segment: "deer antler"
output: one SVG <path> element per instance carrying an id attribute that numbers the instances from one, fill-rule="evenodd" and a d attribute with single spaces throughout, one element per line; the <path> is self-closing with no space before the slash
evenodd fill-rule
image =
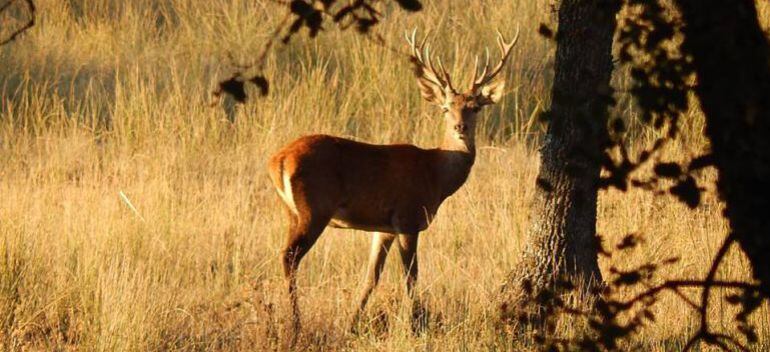
<path id="1" fill-rule="evenodd" d="M 488 73 L 489 65 L 489 50 L 486 51 L 486 61 L 480 77 L 477 76 L 478 68 L 478 55 L 476 58 L 474 69 L 474 75 L 472 81 L 471 92 L 475 92 L 480 88 L 493 80 L 499 73 L 509 56 L 511 48 L 517 43 L 519 36 L 519 29 L 518 29 L 514 38 L 510 43 L 506 43 L 502 34 L 498 31 L 497 43 L 501 51 L 501 58 L 499 63 Z"/>
<path id="2" fill-rule="evenodd" d="M 416 45 L 416 35 L 417 29 L 415 28 L 410 36 L 405 32 L 405 37 L 412 51 L 412 60 L 417 64 L 418 64 L 422 74 L 421 77 L 443 90 L 449 89 L 450 91 L 455 92 L 449 75 L 442 65 L 440 58 L 437 59 L 438 71 L 434 66 L 433 61 L 430 56 L 430 47 L 426 46 L 427 38 L 427 34 L 426 36 L 419 45 Z"/>

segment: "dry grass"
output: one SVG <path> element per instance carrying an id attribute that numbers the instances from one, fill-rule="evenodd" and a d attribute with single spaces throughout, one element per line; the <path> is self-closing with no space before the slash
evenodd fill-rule
<path id="1" fill-rule="evenodd" d="M 266 156 L 302 134 L 325 132 L 376 142 L 409 142 L 431 147 L 440 133 L 435 110 L 420 101 L 406 60 L 351 33 L 327 32 L 316 41 L 299 40 L 277 50 L 269 58 L 267 73 L 273 83 L 270 97 L 238 107 L 209 107 L 209 94 L 217 80 L 229 74 L 226 53 L 248 63 L 284 14 L 272 2 L 247 0 L 39 1 L 39 24 L 17 42 L 0 49 L 0 344 L 5 350 L 257 350 L 286 347 L 286 301 L 278 260 L 286 225 L 265 171 Z M 519 22 L 524 31 L 506 72 L 510 90 L 502 104 L 484 113 L 478 161 L 467 184 L 444 205 L 437 219 L 421 240 L 421 293 L 433 314 L 432 325 L 424 336 L 411 336 L 401 307 L 402 291 L 395 259 L 388 264 L 386 276 L 370 304 L 371 332 L 356 337 L 345 332 L 368 251 L 366 233 L 328 229 L 303 263 L 300 279 L 305 328 L 301 346 L 318 350 L 521 350 L 527 343 L 496 329 L 495 291 L 517 261 L 524 239 L 538 158 L 531 141 L 543 127 L 532 120 L 548 103 L 553 47 L 533 30 L 552 16 L 547 2 L 477 0 L 470 4 L 444 0 L 427 2 L 427 10 L 413 16 L 387 9 L 389 20 L 377 30 L 399 48 L 406 28 L 431 29 L 443 38 L 437 46 L 455 73 L 468 79 L 471 57 L 492 41 L 495 27 L 510 34 Z M 601 259 L 601 268 L 624 267 L 677 254 L 683 260 L 658 278 L 703 277 L 727 229 L 712 191 L 701 208 L 693 212 L 673 199 L 643 191 L 607 192 L 600 197 L 599 229 L 610 244 L 630 232 L 642 232 L 647 240 L 635 251 Z M 656 305 L 657 323 L 646 329 L 628 346 L 646 350 L 676 350 L 695 326 L 695 315 L 673 296 Z M 667 148 L 666 158 L 682 159 L 705 148 L 699 111 L 689 113 L 686 137 Z M 719 275 L 726 278 L 747 278 L 747 262 L 737 253 L 732 253 Z M 730 329 L 733 309 L 719 302 L 711 308 L 710 319 Z M 765 307 L 756 315 L 763 346 L 769 346 L 770 315 Z M 563 324 L 565 337 L 577 333 L 575 326 Z M 704 174 L 700 183 L 711 186 L 714 174 Z M 119 195 L 122 191 L 136 208 L 134 213 Z M 633 110 L 624 102 L 619 110 L 633 116 Z M 762 5 L 763 20 L 770 17 L 767 6 Z"/>

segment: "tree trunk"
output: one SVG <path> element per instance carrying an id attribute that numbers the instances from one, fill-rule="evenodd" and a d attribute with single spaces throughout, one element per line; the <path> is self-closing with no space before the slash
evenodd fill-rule
<path id="1" fill-rule="evenodd" d="M 548 130 L 540 150 L 541 161 L 527 242 L 521 263 L 510 274 L 506 289 L 512 294 L 504 305 L 519 309 L 524 301 L 529 301 L 539 293 L 553 288 L 559 278 L 590 285 L 602 281 L 597 259 L 596 215 L 598 184 L 601 169 L 600 156 L 607 140 L 607 122 L 609 99 L 611 93 L 610 80 L 613 66 L 611 49 L 616 22 L 617 4 L 613 1 L 591 0 L 562 0 L 558 14 L 559 28 L 556 36 L 555 77 L 552 89 L 552 101 Z"/>
<path id="2" fill-rule="evenodd" d="M 734 238 L 748 258 L 753 269 L 753 277 L 759 281 L 765 298 L 770 297 L 770 219 L 767 215 L 770 208 L 770 66 L 770 46 L 758 22 L 754 0 L 676 0 L 685 23 L 683 49 L 692 55 L 698 81 L 696 92 L 706 119 L 706 133 L 711 142 L 713 161 L 719 173 L 717 184 L 719 194 L 726 204 L 725 214 L 729 221 Z"/>

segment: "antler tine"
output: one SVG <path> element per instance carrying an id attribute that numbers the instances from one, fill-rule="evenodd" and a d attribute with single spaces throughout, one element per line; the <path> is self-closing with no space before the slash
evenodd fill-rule
<path id="1" fill-rule="evenodd" d="M 427 43 L 427 34 L 420 44 L 417 46 L 416 33 L 417 31 L 415 27 L 410 38 L 407 34 L 406 38 L 407 42 L 412 50 L 412 57 L 420 67 L 422 71 L 422 77 L 442 89 L 450 89 L 454 91 L 448 74 L 444 69 L 439 59 L 438 65 L 441 72 L 437 71 L 430 54 L 430 47 Z"/>
<path id="2" fill-rule="evenodd" d="M 405 31 L 405 38 L 407 42 L 412 50 L 412 56 L 421 63 L 422 63 L 422 59 L 421 55 L 420 50 L 417 49 L 416 44 L 416 35 L 417 29 L 415 28 L 412 33 L 410 38 L 409 33 Z"/>
<path id="3" fill-rule="evenodd" d="M 443 87 L 445 84 L 440 74 L 439 75 L 434 66 L 433 60 L 430 54 L 430 45 L 425 45 L 423 56 L 425 60 L 426 66 L 428 69 L 427 75 L 428 74 L 433 78 L 434 78 L 439 85 Z"/>
<path id="4" fill-rule="evenodd" d="M 423 63 L 422 53 L 421 53 L 425 43 L 424 40 L 418 47 L 416 44 L 416 35 L 417 29 L 415 28 L 412 33 L 410 38 L 407 31 L 405 34 L 405 38 L 408 44 L 412 50 L 412 57 L 419 62 L 418 63 L 422 65 Z"/>
<path id="5" fill-rule="evenodd" d="M 453 87 L 449 73 L 447 72 L 442 63 L 440 58 L 441 57 L 437 58 L 437 62 L 438 66 L 441 71 L 441 73 L 446 84 L 446 88 L 448 88 L 452 91 L 454 91 L 454 87 Z"/>
<path id="6" fill-rule="evenodd" d="M 440 58 L 437 58 L 437 64 L 439 69 L 438 71 L 434 65 L 433 59 L 430 55 L 430 47 L 429 45 L 425 47 L 425 53 L 424 57 L 427 64 L 429 68 L 429 74 L 438 82 L 441 89 L 446 89 L 448 88 L 453 91 L 450 80 L 449 81 L 449 76 L 444 69 L 442 64 Z"/>
<path id="7" fill-rule="evenodd" d="M 484 67 L 481 75 L 477 80 L 475 72 L 471 90 L 475 92 L 479 88 L 493 80 L 497 76 L 510 55 L 511 49 L 518 42 L 520 31 L 517 26 L 517 31 L 514 38 L 510 43 L 506 43 L 503 35 L 498 31 L 497 43 L 501 51 L 501 58 L 497 65 L 487 74 L 488 66 L 488 60 Z M 490 59 L 488 55 L 486 59 Z"/>
<path id="8" fill-rule="evenodd" d="M 478 56 L 476 56 L 473 73 L 473 77 L 471 81 L 471 90 L 475 92 L 476 86 L 476 82 L 479 76 L 478 75 Z M 484 67 L 483 69 L 480 77 L 484 77 L 486 74 L 488 70 L 489 62 L 490 59 L 489 52 L 488 48 L 485 48 L 485 55 L 486 55 Z"/>

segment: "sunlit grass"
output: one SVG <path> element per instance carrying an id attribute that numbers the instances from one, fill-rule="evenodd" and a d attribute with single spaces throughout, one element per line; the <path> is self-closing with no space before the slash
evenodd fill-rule
<path id="1" fill-rule="evenodd" d="M 266 174 L 267 156 L 294 138 L 308 133 L 329 133 L 379 143 L 407 142 L 430 148 L 438 142 L 440 125 L 436 109 L 420 101 L 408 60 L 350 32 L 326 31 L 315 42 L 299 37 L 287 46 L 278 45 L 269 58 L 266 73 L 272 84 L 270 96 L 228 109 L 210 103 L 215 83 L 233 72 L 227 53 L 243 64 L 252 60 L 285 12 L 272 2 L 239 0 L 93 1 L 46 1 L 39 1 L 39 24 L 16 42 L 0 50 L 0 347 L 11 350 L 257 350 L 286 347 L 286 300 L 278 256 L 284 241 L 286 223 Z M 534 143 L 543 127 L 535 118 L 549 103 L 553 45 L 534 30 L 553 16 L 548 2 L 478 0 L 471 4 L 443 0 L 427 2 L 425 11 L 411 15 L 388 10 L 388 20 L 376 29 L 391 45 L 404 49 L 403 32 L 408 29 L 432 30 L 437 50 L 457 78 L 469 79 L 474 56 L 493 44 L 495 30 L 513 34 L 518 24 L 523 31 L 505 73 L 509 90 L 502 103 L 482 114 L 479 155 L 468 183 L 444 204 L 435 222 L 421 239 L 420 293 L 434 316 L 425 335 L 411 336 L 401 303 L 403 296 L 397 260 L 392 260 L 369 308 L 372 330 L 357 337 L 346 332 L 356 292 L 363 277 L 369 238 L 364 232 L 327 230 L 303 263 L 299 280 L 305 332 L 300 343 L 310 349 L 377 350 L 520 350 L 525 343 L 498 326 L 495 294 L 516 261 L 524 243 L 538 159 Z M 727 229 L 713 190 L 695 212 L 671 198 L 645 191 L 607 192 L 601 194 L 598 229 L 609 246 L 631 231 L 646 235 L 639 249 L 601 259 L 601 268 L 627 267 L 670 256 L 681 256 L 681 262 L 662 271 L 660 278 L 702 278 Z M 696 325 L 695 314 L 672 296 L 655 306 L 657 321 L 633 341 L 648 350 L 676 350 Z M 665 150 L 665 159 L 681 160 L 705 150 L 700 112 L 689 112 L 684 136 Z M 722 278 L 748 278 L 748 262 L 735 251 L 721 269 Z M 713 304 L 710 319 L 731 329 L 733 310 L 722 303 Z M 767 308 L 756 314 L 763 344 L 770 333 Z M 565 337 L 578 333 L 572 324 L 561 324 Z M 711 170 L 699 180 L 708 188 L 715 176 Z M 632 119 L 634 110 L 626 105 L 618 109 Z M 644 132 L 635 144 L 647 143 Z M 760 6 L 765 20 L 768 6 Z M 628 77 L 614 78 L 621 85 Z"/>

